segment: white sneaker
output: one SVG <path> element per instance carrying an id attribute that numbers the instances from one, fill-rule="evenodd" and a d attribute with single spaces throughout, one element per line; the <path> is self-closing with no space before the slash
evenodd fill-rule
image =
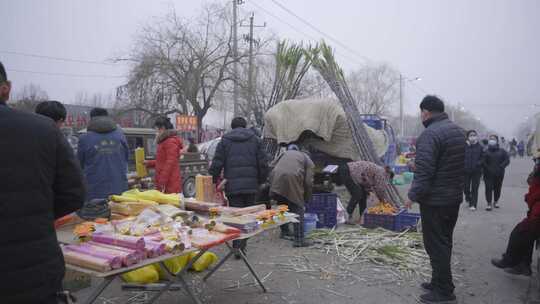
<path id="1" fill-rule="evenodd" d="M 476 211 L 476 208 L 473 206 L 472 206 L 468 209 L 471 211 Z"/>

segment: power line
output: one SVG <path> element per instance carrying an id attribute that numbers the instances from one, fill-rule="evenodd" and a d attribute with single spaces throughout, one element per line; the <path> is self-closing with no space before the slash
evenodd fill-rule
<path id="1" fill-rule="evenodd" d="M 125 78 L 125 76 L 101 75 L 97 74 L 90 75 L 88 74 L 82 74 L 60 73 L 48 72 L 32 71 L 28 70 L 12 69 L 7 69 L 8 71 L 21 73 L 36 74 L 54 76 L 72 77 L 89 78 Z"/>
<path id="2" fill-rule="evenodd" d="M 97 61 L 85 60 L 69 58 L 51 56 L 35 54 L 19 52 L 9 51 L 0 50 L 0 53 L 30 57 L 44 59 L 54 60 L 68 62 L 82 63 L 89 64 L 97 64 L 111 66 L 117 66 L 116 64 L 112 63 L 103 62 Z"/>
<path id="3" fill-rule="evenodd" d="M 303 23 L 320 34 L 326 37 L 330 40 L 340 45 L 351 53 L 354 54 L 359 57 L 368 62 L 372 62 L 373 61 L 369 58 L 359 53 L 337 39 L 327 34 L 305 19 L 301 17 L 276 0 L 271 0 L 273 3 L 302 22 Z"/>
<path id="4" fill-rule="evenodd" d="M 351 48 L 337 39 L 324 32 L 317 27 L 288 8 L 276 0 L 271 0 L 273 3 L 293 16 L 309 27 L 325 37 L 339 45 L 351 53 L 359 57 L 368 62 L 373 62 L 373 60 L 368 57 L 363 55 L 359 53 L 355 50 Z M 280 19 L 252 1 L 248 3 L 250 3 L 260 8 L 268 13 L 275 18 L 279 20 Z M 419 85 L 413 83 L 413 85 L 427 95 L 429 93 Z M 292 28 L 296 30 L 293 26 L 281 20 Z M 340 54 L 344 57 L 348 57 L 342 54 Z M 358 61 L 354 60 L 358 63 Z"/>
<path id="5" fill-rule="evenodd" d="M 261 10 L 268 15 L 274 18 L 282 23 L 286 25 L 298 33 L 305 36 L 311 40 L 315 41 L 319 40 L 313 36 L 310 35 L 294 26 L 288 22 L 277 16 L 268 10 L 258 4 L 254 1 L 250 1 L 246 3 L 248 3 L 256 7 Z M 356 59 L 349 56 L 345 55 L 342 53 L 340 53 L 340 57 L 341 56 L 349 61 L 353 62 L 357 64 L 364 64 L 364 63 L 357 60 Z"/>

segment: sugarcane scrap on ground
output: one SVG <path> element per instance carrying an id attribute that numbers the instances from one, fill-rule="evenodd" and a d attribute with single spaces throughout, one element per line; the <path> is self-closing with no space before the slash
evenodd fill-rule
<path id="1" fill-rule="evenodd" d="M 321 278 L 328 277 L 348 277 L 352 276 L 361 281 L 384 283 L 423 280 L 430 276 L 431 270 L 428 257 L 423 246 L 421 234 L 414 232 L 396 232 L 380 229 L 355 228 L 342 230 L 329 230 L 323 229 L 313 231 L 309 236 L 316 244 L 313 248 L 320 250 L 332 256 L 332 264 L 325 267 L 312 264 L 306 256 L 298 258 L 289 259 L 289 263 L 278 264 L 291 271 L 315 274 L 320 274 Z M 361 271 L 351 271 L 352 265 L 361 268 Z"/>

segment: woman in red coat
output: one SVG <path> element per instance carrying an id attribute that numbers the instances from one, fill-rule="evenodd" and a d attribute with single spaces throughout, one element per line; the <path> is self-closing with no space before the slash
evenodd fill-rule
<path id="1" fill-rule="evenodd" d="M 176 130 L 173 130 L 172 124 L 168 118 L 164 117 L 160 117 L 155 120 L 154 127 L 157 131 L 157 146 L 156 160 L 145 162 L 148 168 L 155 168 L 155 188 L 164 193 L 182 193 L 182 184 L 179 161 L 180 156 L 183 146 L 182 141 L 178 135 Z"/>
<path id="2" fill-rule="evenodd" d="M 508 273 L 512 274 L 529 276 L 532 274 L 531 267 L 534 244 L 535 240 L 540 237 L 540 168 L 537 163 L 534 171 L 529 177 L 528 181 L 529 185 L 529 190 L 525 197 L 525 201 L 528 207 L 527 217 L 516 226 L 511 233 L 506 251 L 503 255 L 501 259 L 492 259 L 492 264 L 497 267 L 503 269 Z"/>

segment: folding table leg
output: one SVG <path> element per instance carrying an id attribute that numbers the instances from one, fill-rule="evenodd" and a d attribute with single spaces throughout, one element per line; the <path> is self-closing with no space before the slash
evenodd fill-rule
<path id="1" fill-rule="evenodd" d="M 242 250 L 238 250 L 238 252 L 251 273 L 258 283 L 264 292 L 266 293 L 267 291 L 265 287 L 259 278 L 257 274 L 254 270 L 252 266 L 250 264 L 247 258 Z"/>
<path id="2" fill-rule="evenodd" d="M 205 281 L 211 277 L 229 258 L 235 253 L 234 249 L 227 243 L 229 249 L 229 253 L 214 267 L 210 270 L 208 274 L 203 278 L 203 281 Z"/>
<path id="3" fill-rule="evenodd" d="M 192 259 L 190 261 L 182 270 L 178 272 L 178 274 L 171 273 L 163 262 L 160 262 L 160 266 L 169 274 L 169 280 L 162 289 L 155 294 L 148 302 L 150 304 L 155 302 L 165 291 L 169 290 L 170 286 L 174 283 L 174 280 L 177 280 L 184 288 L 188 294 L 196 304 L 202 304 L 202 303 L 189 286 L 183 277 L 191 267 L 208 249 L 203 249 Z"/>
<path id="4" fill-rule="evenodd" d="M 112 275 L 114 276 L 105 277 L 101 283 L 94 289 L 90 295 L 83 303 L 86 304 L 90 304 L 94 302 L 102 293 L 109 285 L 114 279 L 117 275 Z"/>

